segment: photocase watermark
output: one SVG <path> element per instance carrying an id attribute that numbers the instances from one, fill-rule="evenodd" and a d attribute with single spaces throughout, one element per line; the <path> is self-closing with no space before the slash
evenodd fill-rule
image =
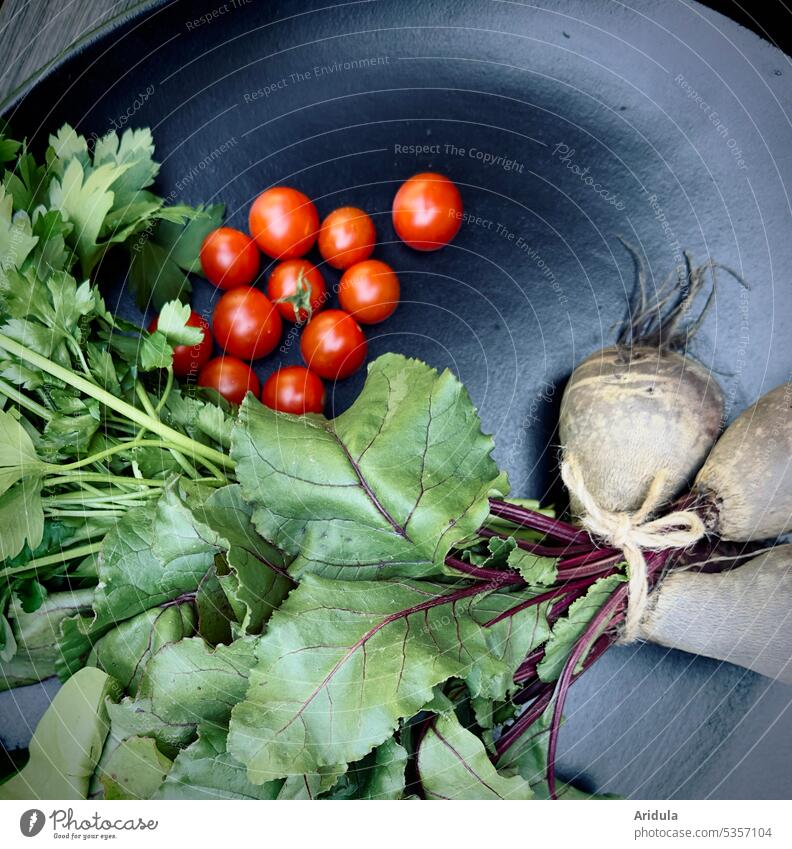
<path id="1" fill-rule="evenodd" d="M 626 206 L 623 200 L 619 198 L 618 193 L 613 192 L 599 182 L 593 175 L 589 166 L 581 168 L 575 161 L 576 150 L 563 142 L 559 142 L 554 147 L 552 153 L 569 171 L 577 177 L 596 194 L 600 195 L 605 201 L 619 211 L 624 211 Z"/>
<path id="2" fill-rule="evenodd" d="M 155 84 L 149 84 L 145 89 L 137 94 L 125 111 L 110 119 L 109 123 L 110 127 L 108 133 L 114 131 L 120 132 L 128 126 L 131 120 L 140 110 L 153 95 L 156 90 Z M 95 147 L 105 136 L 100 136 L 96 131 L 87 134 L 86 137 Z"/>
<path id="3" fill-rule="evenodd" d="M 706 117 L 719 136 L 725 140 L 727 148 L 730 152 L 738 168 L 744 170 L 747 166 L 742 149 L 734 136 L 732 136 L 727 125 L 723 121 L 721 116 L 702 96 L 688 80 L 681 73 L 676 76 L 674 81 L 685 93 L 688 99 L 695 104 Z"/>
<path id="4" fill-rule="evenodd" d="M 313 81 L 336 74 L 369 69 L 388 65 L 390 61 L 390 56 L 374 56 L 342 61 L 338 61 L 323 65 L 316 65 L 301 71 L 296 71 L 253 90 L 244 93 L 242 99 L 244 103 L 249 104 L 261 99 L 266 99 L 292 86 L 306 82 Z"/>
<path id="5" fill-rule="evenodd" d="M 131 119 L 145 104 L 152 96 L 156 90 L 154 84 L 150 84 L 141 92 L 139 92 L 135 98 L 125 111 L 110 121 L 113 129 L 118 130 L 125 128 Z"/>
<path id="6" fill-rule="evenodd" d="M 303 329 L 304 323 L 298 322 L 293 324 L 284 336 L 278 351 L 282 354 L 286 354 L 290 351 L 294 344 L 298 342 L 300 338 L 301 330 Z"/>
<path id="7" fill-rule="evenodd" d="M 53 839 L 114 839 L 119 833 L 130 832 L 155 831 L 159 825 L 158 820 L 125 815 L 114 819 L 107 818 L 96 812 L 88 816 L 76 816 L 73 809 L 53 809 L 46 817 L 42 810 L 33 808 L 26 811 L 21 815 L 19 824 L 21 833 L 27 837 L 34 837 L 41 833 L 49 819 Z"/>
<path id="8" fill-rule="evenodd" d="M 591 172 L 591 168 L 587 166 L 583 167 L 576 161 L 577 151 L 565 142 L 558 142 L 552 150 L 552 155 L 557 158 L 571 173 L 580 178 L 581 182 L 597 194 L 608 204 L 621 213 L 627 208 L 627 204 L 618 194 L 602 184 Z M 660 201 L 658 195 L 643 186 L 643 197 L 649 205 L 655 220 L 658 224 L 669 247 L 673 254 L 675 263 L 681 267 L 684 263 L 683 249 Z"/>
<path id="9" fill-rule="evenodd" d="M 39 834 L 44 827 L 46 820 L 44 813 L 38 809 L 31 809 L 26 811 L 21 815 L 19 824 L 21 833 L 27 837 L 33 837 Z"/>
<path id="10" fill-rule="evenodd" d="M 254 0 L 227 0 L 229 1 L 196 18 L 185 22 L 185 26 L 188 31 L 192 31 L 212 22 L 218 18 L 228 13 L 237 9 L 251 4 Z"/>
<path id="11" fill-rule="evenodd" d="M 467 148 L 450 143 L 398 144 L 394 145 L 394 154 L 399 155 L 417 156 L 438 155 L 442 154 L 448 157 L 468 158 L 479 162 L 486 167 L 500 168 L 507 172 L 524 173 L 524 163 L 500 154 L 474 147 Z"/>
<path id="12" fill-rule="evenodd" d="M 185 372 L 179 376 L 181 390 L 187 394 L 194 393 L 202 366 L 205 364 L 204 335 L 199 342 L 187 348 L 186 354 L 189 358 Z M 198 315 L 206 324 L 201 328 L 205 334 L 209 334 L 211 339 L 211 311 L 204 307 Z"/>

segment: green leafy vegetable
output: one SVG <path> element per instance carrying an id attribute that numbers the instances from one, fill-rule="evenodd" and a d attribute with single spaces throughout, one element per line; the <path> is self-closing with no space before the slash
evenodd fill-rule
<path id="1" fill-rule="evenodd" d="M 516 547 L 508 556 L 507 565 L 516 571 L 522 576 L 526 583 L 532 586 L 548 586 L 553 584 L 557 578 L 556 560 L 553 558 L 537 556 Z"/>
<path id="2" fill-rule="evenodd" d="M 9 608 L 9 616 L 16 649 L 15 655 L 7 658 L 0 668 L 0 690 L 21 686 L 54 676 L 57 671 L 59 652 L 58 646 L 61 621 L 90 608 L 93 593 L 91 589 L 51 593 L 31 612 L 25 612 L 21 599 L 14 599 Z"/>
<path id="3" fill-rule="evenodd" d="M 136 293 L 138 305 L 144 309 L 150 304 L 157 310 L 169 301 L 184 300 L 190 293 L 191 287 L 187 273 L 201 273 L 198 257 L 201 244 L 210 231 L 221 225 L 224 208 L 222 204 L 190 210 L 179 220 L 161 220 L 130 243 L 130 268 L 129 279 Z"/>
<path id="4" fill-rule="evenodd" d="M 13 485 L 24 477 L 37 477 L 43 469 L 44 465 L 39 459 L 36 450 L 30 437 L 19 421 L 9 412 L 0 410 L 0 494 L 4 493 Z M 14 555 L 4 555 L 8 557 Z"/>
<path id="5" fill-rule="evenodd" d="M 312 800 L 318 798 L 322 790 L 322 782 L 323 776 L 319 773 L 308 775 L 292 775 L 285 779 L 276 799 L 280 800 Z M 336 773 L 331 772 L 332 776 Z"/>
<path id="6" fill-rule="evenodd" d="M 241 701 L 248 687 L 248 675 L 255 662 L 255 645 L 249 638 L 236 640 L 231 645 L 212 648 L 199 638 L 188 638 L 165 646 L 149 660 L 139 686 L 139 699 L 149 702 L 151 711 L 160 723 L 181 728 L 182 739 L 193 737 L 197 725 L 211 723 L 221 727 L 227 724 L 234 705 Z M 168 735 L 163 738 L 167 744 Z"/>
<path id="7" fill-rule="evenodd" d="M 24 145 L 3 137 L 3 150 L 16 152 L 16 166 L 4 172 L 0 194 L 0 287 L 7 267 L 23 270 L 28 263 L 42 276 L 51 271 L 70 270 L 78 262 L 80 276 L 87 277 L 94 273 L 108 250 L 115 245 L 125 245 L 131 261 L 130 281 L 142 308 L 152 301 L 157 310 L 170 300 L 184 297 L 191 290 L 187 274 L 200 273 L 199 248 L 207 233 L 221 224 L 223 205 L 193 208 L 183 205 L 166 206 L 165 201 L 150 190 L 160 167 L 154 160 L 154 142 L 149 129 L 128 129 L 119 136 L 115 131 L 95 140 L 92 150 L 86 139 L 65 124 L 58 133 L 51 136 L 45 163 L 39 164 Z"/>
<path id="8" fill-rule="evenodd" d="M 481 433 L 479 420 L 464 388 L 448 371 L 441 375 L 421 362 L 390 354 L 372 362 L 363 392 L 349 409 L 331 422 L 317 416 L 292 417 L 278 414 L 249 397 L 241 407 L 240 426 L 233 431 L 231 455 L 237 462 L 237 474 L 244 498 L 255 506 L 254 521 L 261 535 L 295 558 L 289 570 L 297 577 L 310 573 L 342 579 L 384 579 L 395 576 L 419 577 L 441 574 L 445 557 L 452 546 L 474 533 L 488 515 L 488 496 L 503 493 L 507 484 L 491 458 L 492 440 Z"/>
<path id="9" fill-rule="evenodd" d="M 109 800 L 148 799 L 152 798 L 168 775 L 173 763 L 157 749 L 154 739 L 145 737 L 130 737 L 122 742 L 113 752 L 107 762 L 98 774 L 98 778 L 104 789 L 104 798 Z"/>
<path id="10" fill-rule="evenodd" d="M 282 553 L 262 539 L 255 530 L 252 520 L 252 508 L 243 500 L 239 485 L 231 485 L 217 490 L 201 506 L 194 509 L 193 513 L 217 534 L 225 555 L 219 579 L 221 585 L 238 617 L 242 633 L 260 633 L 272 613 L 280 604 L 294 585 L 286 572 L 287 562 Z"/>
<path id="11" fill-rule="evenodd" d="M 217 576 L 217 562 L 206 574 L 202 579 L 195 594 L 195 608 L 197 612 L 197 635 L 201 637 L 210 645 L 229 644 L 237 634 L 237 620 L 242 617 L 243 613 L 232 606 Z"/>
<path id="12" fill-rule="evenodd" d="M 110 702 L 107 707 L 110 724 L 110 731 L 100 765 L 100 769 L 123 740 L 133 736 L 145 736 L 155 739 L 161 751 L 172 759 L 178 755 L 179 751 L 193 740 L 195 735 L 195 727 L 190 723 L 184 726 L 177 722 L 167 722 L 154 714 L 150 700 L 138 697 L 134 698 L 127 697 L 115 704 Z"/>
<path id="13" fill-rule="evenodd" d="M 185 749 L 180 752 L 158 793 L 157 798 L 172 799 L 277 799 L 283 783 L 278 781 L 255 785 L 248 781 L 245 768 L 231 757 L 226 750 L 227 730 L 210 724 L 198 727 L 198 739 Z"/>
<path id="14" fill-rule="evenodd" d="M 139 682 L 146 669 L 148 660 L 166 645 L 176 643 L 193 634 L 197 625 L 194 606 L 187 604 L 177 604 L 169 607 L 155 607 L 121 623 L 95 643 L 86 662 L 87 666 L 97 666 L 110 673 L 132 695 L 136 694 Z"/>
<path id="15" fill-rule="evenodd" d="M 98 669 L 86 668 L 77 673 L 56 695 L 37 727 L 30 744 L 30 759 L 21 772 L 0 786 L 0 799 L 28 800 L 33 799 L 78 799 L 87 797 L 89 782 L 99 760 L 108 728 L 106 701 L 117 697 L 120 688 L 114 680 Z"/>
<path id="16" fill-rule="evenodd" d="M 352 765 L 328 794 L 327 798 L 340 799 L 397 800 L 403 797 L 406 785 L 405 774 L 409 754 L 395 739 L 391 738 L 375 749 L 360 761 Z"/>
<path id="17" fill-rule="evenodd" d="M 470 731 L 464 728 L 453 713 L 449 712 L 436 717 L 429 726 L 421 742 L 418 754 L 418 768 L 422 788 L 428 799 L 531 799 L 534 795 L 529 783 L 519 775 L 507 776 L 498 772 L 493 765 L 482 742 Z"/>
<path id="18" fill-rule="evenodd" d="M 171 301 L 165 304 L 159 313 L 158 320 L 157 332 L 162 333 L 171 346 L 184 345 L 195 345 L 200 343 L 203 337 L 203 331 L 199 328 L 187 326 L 191 311 L 189 305 Z"/>
<path id="19" fill-rule="evenodd" d="M 49 202 L 52 208 L 59 210 L 63 216 L 74 224 L 75 243 L 74 247 L 81 264 L 82 274 L 89 275 L 103 253 L 98 242 L 105 218 L 113 206 L 114 196 L 110 189 L 116 179 L 126 171 L 128 166 L 115 166 L 108 164 L 87 171 L 77 158 L 70 160 L 61 177 L 53 179 L 49 191 Z"/>
<path id="20" fill-rule="evenodd" d="M 151 548 L 172 526 L 172 514 L 185 509 L 173 491 L 169 490 L 158 502 L 155 510 L 145 507 L 134 508 L 126 513 L 109 532 L 103 542 L 99 565 L 99 583 L 95 595 L 91 615 L 78 617 L 64 623 L 61 647 L 64 677 L 83 665 L 94 642 L 122 622 L 145 611 L 175 600 L 182 594 L 195 592 L 201 579 L 212 564 L 213 552 L 208 549 L 186 554 L 176 550 L 170 559 L 160 559 Z M 125 679 L 128 669 L 118 674 Z"/>
<path id="21" fill-rule="evenodd" d="M 477 587 L 461 589 L 427 582 L 341 582 L 307 575 L 276 613 L 256 647 L 257 663 L 252 672 L 246 699 L 233 710 L 228 748 L 236 758 L 247 765 L 249 777 L 255 783 L 301 773 L 309 773 L 360 759 L 391 736 L 399 721 L 416 713 L 432 696 L 432 687 L 452 677 L 467 679 L 474 694 L 499 695 L 513 671 L 491 651 L 490 636 L 472 614 L 476 598 L 484 593 Z"/>
<path id="22" fill-rule="evenodd" d="M 41 482 L 34 476 L 20 481 L 0 495 L 0 527 L 3 531 L 0 535 L 0 560 L 13 557 L 19 553 L 26 544 L 31 548 L 36 548 L 43 538 L 44 526 L 44 514 L 41 501 Z"/>
<path id="23" fill-rule="evenodd" d="M 14 217 L 13 208 L 14 199 L 12 195 L 6 194 L 4 189 L 0 186 L 0 286 L 7 285 L 7 270 L 21 268 L 38 241 L 37 237 L 33 235 L 29 216 L 23 212 Z"/>

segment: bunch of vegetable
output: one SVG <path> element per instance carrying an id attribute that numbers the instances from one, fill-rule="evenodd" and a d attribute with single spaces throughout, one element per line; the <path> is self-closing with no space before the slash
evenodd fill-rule
<path id="1" fill-rule="evenodd" d="M 499 778 L 487 756 L 497 709 L 513 687 L 513 673 L 534 642 L 548 636 L 537 609 L 502 627 L 485 625 L 512 600 L 513 590 L 476 575 L 510 556 L 528 570 L 535 559 L 521 560 L 513 541 L 499 547 L 476 535 L 488 515 L 488 496 L 505 490 L 505 480 L 489 458 L 491 446 L 463 389 L 450 374 L 439 376 L 423 364 L 392 356 L 373 364 L 366 390 L 352 409 L 331 424 L 319 416 L 294 417 L 269 410 L 249 395 L 235 423 L 226 408 L 175 385 L 173 351 L 201 344 L 205 336 L 185 305 L 166 302 L 150 334 L 111 316 L 90 280 L 77 284 L 77 252 L 65 250 L 59 268 L 34 262 L 38 252 L 52 253 L 47 239 L 29 232 L 23 211 L 9 209 L 8 226 L 29 237 L 5 267 L 2 285 L 2 447 L 5 599 L 3 677 L 8 687 L 59 674 L 66 683 L 33 741 L 29 766 L 2 787 L 4 795 L 83 795 L 100 787 L 107 796 L 198 794 L 203 781 L 212 795 L 324 794 L 342 797 L 404 795 L 421 746 L 422 793 L 440 795 L 451 776 L 437 743 L 441 727 L 493 778 L 482 786 L 525 797 L 533 791 L 516 772 Z M 315 643 L 314 630 L 341 648 L 360 627 L 347 658 L 310 651 L 311 675 L 295 676 L 291 688 L 319 684 L 338 661 L 340 697 L 357 699 L 368 678 L 358 667 L 379 658 L 394 689 L 382 708 L 378 686 L 348 717 L 361 734 L 322 730 L 327 708 L 308 698 L 329 753 L 270 748 L 277 762 L 270 771 L 245 754 L 246 716 L 270 709 L 246 703 L 250 679 L 266 665 L 267 644 L 276 658 Z M 333 559 L 327 570 L 314 563 L 309 534 L 299 546 L 299 515 L 285 537 L 265 531 L 267 510 L 296 496 L 295 482 L 321 470 L 306 507 L 323 555 Z M 41 773 L 40 753 L 48 735 L 79 712 L 91 744 L 108 734 L 100 765 L 83 762 L 98 745 L 75 745 L 59 768 Z M 260 448 L 284 446 L 282 427 L 310 428 L 297 451 L 307 475 L 283 475 L 276 487 L 265 483 L 270 467 L 255 462 Z M 414 727 L 430 702 L 437 705 L 438 728 Z M 196 755 L 212 778 L 188 778 Z M 343 594 L 343 604 L 328 624 L 322 611 Z M 468 730 L 473 709 L 480 715 L 481 734 Z M 155 770 L 137 784 L 141 762 Z M 401 646 L 398 669 L 388 646 Z M 230 452 L 232 423 L 239 439 Z M 549 564 L 536 560 L 541 579 Z M 323 598 L 312 615 L 314 594 Z"/>
<path id="2" fill-rule="evenodd" d="M 1 678 L 8 687 L 58 674 L 65 683 L 33 737 L 28 764 L 0 787 L 2 798 L 78 798 L 513 798 L 582 795 L 556 781 L 553 766 L 565 696 L 571 683 L 623 635 L 637 581 L 624 562 L 635 540 L 667 538 L 640 555 L 650 586 L 668 569 L 729 555 L 714 534 L 740 541 L 789 530 L 790 476 L 778 471 L 771 451 L 763 462 L 743 451 L 746 423 L 762 421 L 788 456 L 792 441 L 787 390 L 772 394 L 734 423 L 711 449 L 719 428 L 708 412 L 698 421 L 668 403 L 666 374 L 693 383 L 691 394 L 708 385 L 699 367 L 674 353 L 644 334 L 601 356 L 607 367 L 573 376 L 562 416 L 566 461 L 583 527 L 556 518 L 533 501 L 507 500 L 508 488 L 468 394 L 452 374 L 391 353 L 370 364 L 364 389 L 351 407 L 335 419 L 279 412 L 247 393 L 239 410 L 174 381 L 174 351 L 205 339 L 184 304 L 165 302 L 151 334 L 111 316 L 91 280 L 78 283 L 79 254 L 64 238 L 59 268 L 36 258 L 54 255 L 56 244 L 19 210 L 8 216 L 6 239 L 16 246 L 0 280 L 0 469 L 4 610 Z M 627 460 L 622 488 L 606 480 L 624 451 L 616 439 L 600 488 L 595 445 L 583 438 L 576 416 L 608 415 L 628 429 L 653 426 L 679 442 L 681 462 Z M 679 546 L 674 515 L 699 520 L 706 532 L 695 544 Z M 754 506 L 729 487 L 749 463 L 757 488 Z M 705 270 L 690 268 L 687 298 L 698 293 Z M 673 497 L 678 499 L 664 525 L 651 518 Z M 608 540 L 589 530 L 595 519 L 615 529 Z M 717 578 L 756 573 L 756 561 Z M 661 321 L 681 315 L 683 297 Z M 623 490 L 629 502 L 607 502 Z M 579 390 L 594 395 L 578 407 Z M 775 485 L 772 501 L 760 488 Z"/>
<path id="3" fill-rule="evenodd" d="M 6 342 L 30 352 L 31 361 L 0 354 L 0 513 L 4 530 L 0 538 L 0 656 L 6 665 L 2 689 L 54 673 L 55 656 L 44 629 L 53 617 L 68 615 L 67 606 L 82 603 L 95 577 L 94 556 L 108 527 L 129 507 L 143 503 L 161 489 L 163 471 L 169 467 L 196 470 L 178 451 L 184 433 L 146 434 L 127 417 L 115 415 L 102 406 L 102 398 L 157 411 L 158 418 L 173 414 L 181 400 L 169 370 L 172 344 L 196 342 L 196 331 L 184 328 L 184 310 L 176 302 L 163 309 L 160 331 L 142 336 L 136 327 L 111 315 L 90 279 L 99 274 L 107 251 L 126 251 L 129 258 L 129 282 L 142 305 L 189 292 L 188 273 L 198 271 L 198 249 L 207 232 L 215 227 L 223 210 L 168 206 L 148 189 L 158 171 L 149 130 L 137 130 L 96 140 L 93 149 L 67 125 L 51 139 L 45 162 L 39 163 L 24 145 L 0 134 L 0 160 L 15 165 L 5 171 L 0 189 L 0 317 Z M 15 652 L 16 633 L 5 614 L 18 624 L 23 619 L 37 632 L 39 669 Z M 53 366 L 55 374 L 43 372 L 32 359 Z M 206 415 L 216 421 L 221 412 L 212 405 Z M 81 386 L 90 386 L 96 397 L 83 393 Z"/>

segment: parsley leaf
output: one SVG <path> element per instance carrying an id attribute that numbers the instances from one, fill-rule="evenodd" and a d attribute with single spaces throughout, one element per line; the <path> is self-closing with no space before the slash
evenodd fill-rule
<path id="1" fill-rule="evenodd" d="M 145 310 L 151 305 L 158 310 L 168 301 L 186 299 L 192 290 L 187 274 L 200 272 L 199 252 L 201 244 L 210 231 L 220 226 L 224 208 L 221 204 L 208 207 L 199 207 L 177 220 L 158 220 L 149 230 L 142 233 L 129 244 L 130 262 L 129 280 L 135 291 L 138 306 Z"/>
<path id="2" fill-rule="evenodd" d="M 176 301 L 172 301 L 165 304 L 159 314 L 157 327 L 157 331 L 165 336 L 169 344 L 173 346 L 182 345 L 197 345 L 203 340 L 203 330 L 199 328 L 187 326 L 191 313 L 191 307 L 187 304 L 182 304 Z"/>
<path id="3" fill-rule="evenodd" d="M 114 195 L 110 188 L 119 175 L 130 166 L 126 165 L 117 167 L 109 163 L 87 172 L 78 159 L 71 159 L 65 169 L 62 178 L 52 180 L 49 191 L 49 202 L 52 207 L 61 211 L 74 225 L 71 237 L 71 244 L 79 258 L 83 275 L 89 275 L 101 257 L 103 250 L 98 244 L 99 235 L 103 228 L 104 220 L 114 203 Z"/>

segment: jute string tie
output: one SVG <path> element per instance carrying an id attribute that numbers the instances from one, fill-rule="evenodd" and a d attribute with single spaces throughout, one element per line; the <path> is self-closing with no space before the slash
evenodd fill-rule
<path id="1" fill-rule="evenodd" d="M 606 510 L 598 504 L 586 486 L 578 461 L 573 455 L 567 455 L 561 467 L 562 478 L 568 490 L 581 505 L 581 524 L 591 535 L 599 538 L 612 547 L 621 550 L 628 567 L 628 605 L 620 644 L 630 644 L 638 639 L 640 623 L 645 613 L 649 595 L 649 579 L 646 562 L 643 552 L 687 548 L 705 536 L 706 529 L 700 517 L 694 511 L 674 511 L 654 519 L 650 518 L 662 504 L 668 472 L 664 470 L 657 474 L 651 484 L 641 507 L 636 512 L 617 512 Z"/>

